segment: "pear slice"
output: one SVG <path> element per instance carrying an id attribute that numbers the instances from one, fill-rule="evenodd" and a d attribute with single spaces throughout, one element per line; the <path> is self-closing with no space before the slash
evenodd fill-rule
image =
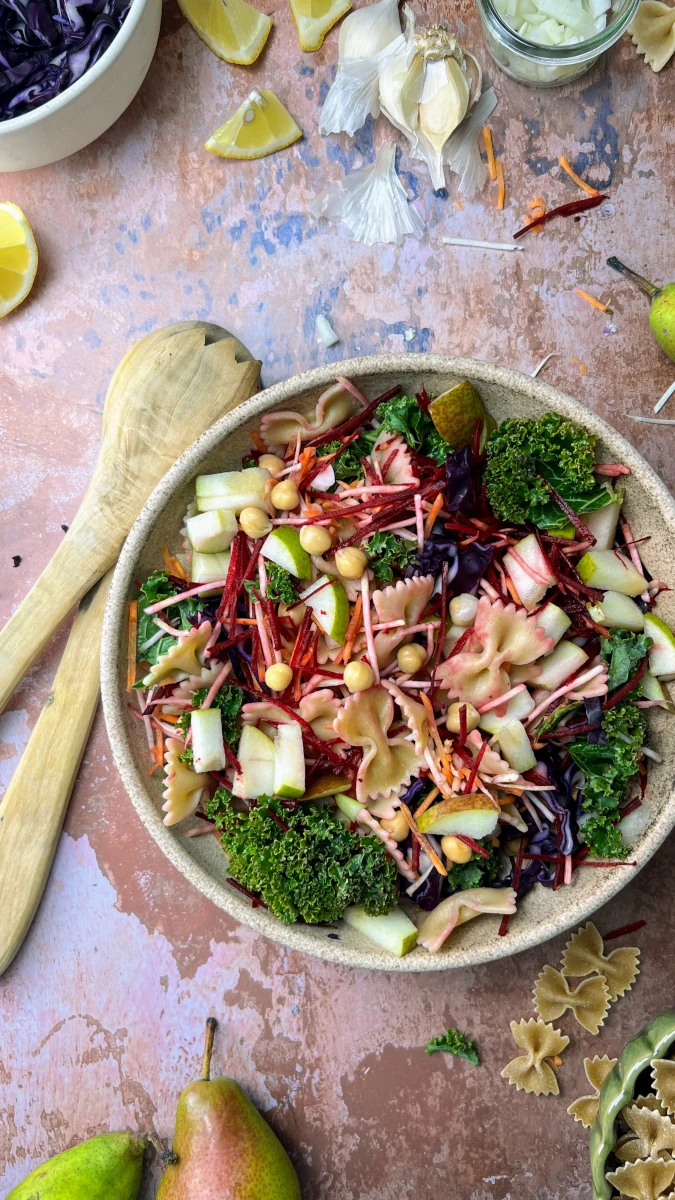
<path id="1" fill-rule="evenodd" d="M 304 795 L 305 787 L 305 760 L 301 726 L 296 721 L 278 726 L 275 737 L 274 778 L 274 794 L 284 798 L 297 799 Z"/>
<path id="2" fill-rule="evenodd" d="M 226 758 L 224 748 L 221 714 L 218 708 L 193 710 L 191 717 L 191 723 L 194 771 L 198 774 L 214 771 L 222 771 L 226 765 Z"/>
<path id="3" fill-rule="evenodd" d="M 297 578 L 307 579 L 311 577 L 311 562 L 308 553 L 302 548 L 298 532 L 293 526 L 283 525 L 274 529 L 268 536 L 263 544 L 261 551 L 263 557 L 281 567 Z"/>
<path id="4" fill-rule="evenodd" d="M 274 789 L 275 751 L 274 741 L 253 725 L 243 725 L 237 756 L 241 767 L 241 774 L 236 775 L 232 788 L 233 794 L 241 798 L 257 798 L 262 795 L 272 796 Z"/>
<path id="5" fill-rule="evenodd" d="M 322 631 L 339 644 L 344 644 L 349 618 L 349 602 L 343 585 L 339 579 L 333 579 L 328 583 L 329 576 L 322 576 L 309 590 L 301 595 L 307 607 L 311 608 Z"/>
<path id="6" fill-rule="evenodd" d="M 613 590 L 629 596 L 639 595 L 647 585 L 646 579 L 624 555 L 612 550 L 598 550 L 594 548 L 586 553 L 578 563 L 577 569 L 580 579 L 589 586 L 603 590 Z"/>
<path id="7" fill-rule="evenodd" d="M 551 602 L 537 615 L 537 624 L 543 629 L 546 636 L 553 638 L 555 643 L 557 644 L 571 624 L 571 618 L 558 606 Z"/>
<path id="8" fill-rule="evenodd" d="M 193 552 L 190 570 L 191 582 L 195 584 L 204 584 L 223 580 L 227 578 L 231 554 L 230 549 L 220 553 L 201 553 L 196 551 Z"/>
<path id="9" fill-rule="evenodd" d="M 499 813 L 493 802 L 482 793 L 473 793 L 468 795 L 454 795 L 434 805 L 421 815 L 417 823 L 420 832 L 440 836 L 451 834 L 467 836 L 477 841 L 492 834 L 497 826 Z"/>
<path id="10" fill-rule="evenodd" d="M 321 799 L 337 795 L 350 788 L 352 781 L 349 777 L 326 774 L 313 778 L 302 797 L 303 801 Z"/>
<path id="11" fill-rule="evenodd" d="M 197 506 L 200 512 L 213 509 L 229 510 L 237 514 L 244 508 L 251 506 L 264 508 L 265 483 L 272 477 L 268 469 L 255 467 L 233 472 L 225 472 L 197 477 L 195 483 Z"/>
<path id="12" fill-rule="evenodd" d="M 675 679 L 675 635 L 668 625 L 659 617 L 652 613 L 646 613 L 644 617 L 644 631 L 652 640 L 652 645 L 649 651 L 648 663 L 651 674 L 665 681 Z"/>
<path id="13" fill-rule="evenodd" d="M 187 518 L 185 525 L 188 539 L 194 550 L 200 553 L 211 554 L 222 553 L 228 549 L 237 532 L 237 522 L 233 512 L 227 509 L 211 509 Z"/>
<path id="14" fill-rule="evenodd" d="M 414 948 L 417 942 L 418 929 L 402 910 L 398 907 L 383 915 L 375 916 L 368 915 L 363 908 L 354 906 L 346 909 L 342 917 L 346 924 L 360 933 L 377 945 L 398 957 L 402 957 Z"/>
<path id="15" fill-rule="evenodd" d="M 486 411 L 482 399 L 473 384 L 465 380 L 455 384 L 447 391 L 434 399 L 429 406 L 429 414 L 440 436 L 457 450 L 471 443 L 477 420 L 490 421 L 492 429 L 496 427 L 495 423 Z"/>
<path id="16" fill-rule="evenodd" d="M 511 768 L 521 774 L 536 767 L 536 759 L 526 730 L 521 721 L 517 720 L 504 721 L 498 731 L 497 736 L 501 752 Z"/>

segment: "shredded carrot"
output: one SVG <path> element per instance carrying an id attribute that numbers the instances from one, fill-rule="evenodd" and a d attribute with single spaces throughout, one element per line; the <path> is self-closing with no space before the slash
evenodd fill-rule
<path id="1" fill-rule="evenodd" d="M 596 189 L 582 180 L 572 168 L 564 156 L 560 155 L 558 161 L 560 166 L 579 187 L 590 196 L 599 196 L 600 192 Z"/>
<path id="2" fill-rule="evenodd" d="M 570 362 L 571 361 L 579 366 L 581 376 L 587 376 L 588 372 L 587 366 L 580 360 L 572 355 Z"/>
<path id="3" fill-rule="evenodd" d="M 361 624 L 363 607 L 362 596 L 359 594 L 355 603 L 354 608 L 346 634 L 345 643 L 341 651 L 334 661 L 337 663 L 342 660 L 346 665 L 350 659 L 354 643 Z"/>
<path id="4" fill-rule="evenodd" d="M 505 573 L 504 581 L 508 591 L 515 604 L 520 607 L 522 603 L 516 588 L 509 576 Z"/>
<path id="5" fill-rule="evenodd" d="M 460 201 L 458 197 L 454 197 L 454 202 L 456 206 L 459 211 L 463 211 L 463 206 Z"/>
<path id="6" fill-rule="evenodd" d="M 447 870 L 427 838 L 417 827 L 415 820 L 408 806 L 402 800 L 400 803 L 400 809 L 405 818 L 413 837 L 420 845 L 438 872 L 446 877 Z"/>
<path id="7" fill-rule="evenodd" d="M 496 177 L 498 181 L 498 188 L 497 209 L 500 211 L 504 209 L 506 191 L 505 190 L 505 183 L 503 165 L 500 160 L 495 160 Z"/>
<path id="8" fill-rule="evenodd" d="M 162 545 L 161 551 L 164 563 L 167 573 L 182 579 L 187 579 L 186 574 L 180 562 L 175 556 L 171 555 L 166 545 Z"/>
<path id="9" fill-rule="evenodd" d="M 443 504 L 443 496 L 440 492 L 436 497 L 427 516 L 424 528 L 424 533 L 425 539 L 429 537 L 433 528 L 436 518 Z"/>
<path id="10" fill-rule="evenodd" d="M 266 453 L 266 448 L 264 443 L 259 433 L 253 431 L 250 435 L 254 448 L 262 453 Z"/>
<path id="11" fill-rule="evenodd" d="M 491 129 L 487 125 L 483 127 L 483 136 L 487 157 L 487 165 L 490 178 L 493 180 L 497 180 L 497 171 L 494 153 Z"/>
<path id="12" fill-rule="evenodd" d="M 127 678 L 127 692 L 133 688 L 136 681 L 136 661 L 137 645 L 138 623 L 138 601 L 130 601 L 129 608 L 128 639 Z"/>
<path id="13" fill-rule="evenodd" d="M 164 734 L 161 726 L 157 721 L 153 720 L 153 724 L 157 727 L 157 740 L 155 745 L 149 754 L 153 760 L 153 765 L 148 769 L 147 774 L 152 775 L 158 768 L 162 768 L 164 764 Z"/>
<path id="14" fill-rule="evenodd" d="M 605 313 L 609 311 L 609 305 L 601 302 L 582 289 L 575 289 L 577 295 L 579 296 L 594 308 L 599 311 Z"/>
<path id="15" fill-rule="evenodd" d="M 162 720 L 167 723 L 172 724 L 177 724 L 180 718 L 176 715 L 162 712 Z"/>
<path id="16" fill-rule="evenodd" d="M 435 787 L 420 804 L 414 814 L 414 818 L 415 822 L 429 807 L 440 793 L 439 787 Z"/>

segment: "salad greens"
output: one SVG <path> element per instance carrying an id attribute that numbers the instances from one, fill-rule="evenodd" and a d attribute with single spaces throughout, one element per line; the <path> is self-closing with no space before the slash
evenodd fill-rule
<path id="1" fill-rule="evenodd" d="M 477 1067 L 480 1063 L 479 1053 L 475 1042 L 465 1034 L 454 1028 L 448 1028 L 445 1033 L 434 1038 L 427 1042 L 425 1050 L 427 1054 L 443 1051 L 464 1059 Z"/>
<path id="2" fill-rule="evenodd" d="M 146 643 L 159 632 L 152 615 L 145 612 L 147 607 L 178 593 L 181 589 L 170 580 L 165 571 L 157 571 L 151 575 L 141 587 L 138 609 L 137 661 L 155 664 L 160 656 L 166 653 L 174 643 L 174 638 L 168 633 L 146 648 Z M 182 601 L 163 610 L 161 615 L 166 623 L 179 622 L 177 631 L 190 629 L 192 622 L 188 619 L 204 609 L 205 601 L 196 596 Z"/>
<path id="3" fill-rule="evenodd" d="M 583 825 L 583 837 L 593 852 L 604 858 L 610 852 L 606 847 L 611 846 L 611 854 L 625 858 L 627 851 L 621 840 L 620 831 L 611 823 L 619 818 L 619 806 L 626 796 L 630 782 L 638 771 L 640 750 L 646 739 L 647 731 L 645 718 L 629 697 L 604 712 L 601 727 L 607 741 L 600 744 L 592 744 L 585 740 L 574 741 L 568 748 L 574 763 L 584 771 L 585 777 L 583 809 L 593 814 Z"/>
<path id="4" fill-rule="evenodd" d="M 598 510 L 612 501 L 613 493 L 609 487 L 596 485 L 593 469 L 595 461 L 595 438 L 585 430 L 572 424 L 556 414 L 549 413 L 538 419 L 510 419 L 503 422 L 489 437 L 486 448 L 487 464 L 484 477 L 487 497 L 496 515 L 505 520 L 521 524 L 529 520 L 540 528 L 554 531 L 566 529 L 570 520 L 551 497 L 547 480 L 578 515 Z"/>
<path id="5" fill-rule="evenodd" d="M 369 558 L 369 565 L 376 580 L 382 584 L 392 584 L 394 577 L 393 567 L 404 573 L 406 569 L 415 562 L 418 555 L 418 547 L 416 541 L 405 540 L 392 533 L 376 532 L 364 545 L 364 550 Z"/>
<path id="6" fill-rule="evenodd" d="M 298 599 L 296 590 L 289 572 L 271 561 L 267 561 L 265 566 L 267 581 L 267 598 L 274 603 L 282 602 L 288 605 L 296 604 Z M 260 593 L 260 580 L 258 575 L 252 580 L 247 580 L 244 585 L 247 594 L 255 600 Z"/>
<path id="7" fill-rule="evenodd" d="M 415 397 L 402 396 L 383 403 L 376 411 L 376 416 L 381 422 L 381 428 L 388 432 L 401 434 L 411 449 L 432 459 L 440 465 L 445 462 L 446 456 L 453 448 L 439 434 L 430 416 L 422 410 Z"/>
<path id="8" fill-rule="evenodd" d="M 369 915 L 382 915 L 394 907 L 398 897 L 396 864 L 376 837 L 355 834 L 334 815 L 331 808 L 306 803 L 293 810 L 285 809 L 276 798 L 262 796 L 246 815 L 234 808 L 232 793 L 220 787 L 205 807 L 206 814 L 223 834 L 222 843 L 229 860 L 229 874 L 241 885 L 260 896 L 269 909 L 284 922 L 291 923 L 301 919 L 310 923 L 330 922 L 339 918 L 349 905 L 361 905 Z"/>
<path id="9" fill-rule="evenodd" d="M 346 482 L 352 482 L 363 476 L 363 467 L 360 460 L 370 454 L 380 430 L 368 429 L 361 432 L 359 436 L 332 462 L 336 479 Z M 329 442 L 317 448 L 317 456 L 322 457 L 340 450 L 342 443 L 338 440 Z"/>
<path id="10" fill-rule="evenodd" d="M 471 888 L 489 886 L 498 880 L 502 866 L 500 853 L 498 848 L 493 847 L 491 838 L 487 838 L 478 842 L 489 852 L 489 859 L 485 858 L 474 851 L 470 860 L 466 863 L 449 865 L 447 880 L 451 891 L 459 891 Z"/>
<path id="11" fill-rule="evenodd" d="M 652 639 L 643 633 L 639 634 L 620 629 L 610 631 L 610 639 L 602 639 L 600 650 L 600 657 L 609 664 L 608 681 L 608 689 L 611 691 L 625 683 L 633 674 L 635 669 L 648 652 L 652 644 Z"/>

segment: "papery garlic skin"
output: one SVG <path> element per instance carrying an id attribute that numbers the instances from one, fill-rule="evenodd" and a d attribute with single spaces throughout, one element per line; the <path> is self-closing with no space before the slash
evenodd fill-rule
<path id="1" fill-rule="evenodd" d="M 340 28 L 338 57 L 340 65 L 349 60 L 361 60 L 375 56 L 401 34 L 401 26 L 398 11 L 398 0 L 377 0 L 377 2 L 352 12 L 345 18 Z"/>
<path id="2" fill-rule="evenodd" d="M 469 200 L 484 187 L 487 179 L 487 170 L 480 153 L 480 137 L 482 129 L 497 105 L 497 97 L 493 88 L 488 88 L 470 109 L 464 120 L 451 136 L 446 144 L 443 157 L 447 166 L 459 176 L 457 191 Z"/>
<path id="3" fill-rule="evenodd" d="M 424 80 L 424 63 L 417 53 L 413 42 L 404 40 L 396 54 L 392 54 L 382 66 L 379 76 L 379 97 L 381 109 L 392 124 L 406 136 L 414 147 L 417 141 L 418 108 Z"/>
<path id="4" fill-rule="evenodd" d="M 379 242 L 400 245 L 406 235 L 423 236 L 424 222 L 418 211 L 409 202 L 395 168 L 395 145 L 386 145 L 379 151 L 374 163 L 358 171 L 349 173 L 343 179 L 332 184 L 309 204 L 310 211 L 316 216 L 345 223 L 354 239 L 370 246 Z"/>

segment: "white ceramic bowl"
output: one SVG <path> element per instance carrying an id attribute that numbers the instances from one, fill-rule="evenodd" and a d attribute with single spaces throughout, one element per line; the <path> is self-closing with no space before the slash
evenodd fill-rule
<path id="1" fill-rule="evenodd" d="M 675 501 L 652 469 L 628 443 L 599 418 L 556 389 L 517 372 L 471 359 L 412 354 L 354 359 L 309 372 L 262 391 L 216 423 L 185 452 L 155 490 L 128 536 L 117 566 L 106 611 L 102 648 L 102 700 L 114 757 L 127 790 L 147 829 L 177 869 L 213 902 L 246 925 L 287 946 L 342 964 L 365 968 L 407 972 L 443 970 L 497 959 L 539 944 L 588 917 L 635 876 L 635 867 L 576 870 L 572 884 L 553 892 L 539 884 L 522 901 L 505 937 L 498 937 L 499 918 L 483 916 L 460 927 L 436 955 L 419 948 L 399 960 L 340 923 L 336 932 L 319 926 L 283 924 L 263 908 L 252 909 L 250 902 L 227 884 L 226 858 L 215 837 L 184 837 L 191 820 L 167 829 L 162 822 L 161 778 L 147 775 L 147 746 L 143 725 L 129 713 L 126 685 L 128 601 L 135 592 L 133 580 L 145 578 L 162 563 L 161 545 L 175 545 L 188 503 L 194 496 L 194 478 L 199 474 L 240 468 L 241 457 L 250 447 L 249 433 L 259 429 L 262 414 L 276 409 L 310 411 L 322 390 L 340 373 L 352 379 L 371 400 L 399 383 L 407 394 L 414 394 L 424 384 L 430 394 L 440 394 L 460 378 L 472 380 L 495 418 L 540 416 L 553 410 L 586 427 L 598 438 L 599 461 L 622 462 L 631 467 L 626 510 L 635 537 L 652 536 L 645 548 L 645 561 L 654 576 L 672 582 L 675 559 Z M 642 868 L 675 824 L 675 791 L 673 780 L 675 729 L 659 712 L 657 745 L 664 757 L 662 764 L 650 763 L 649 788 L 654 818 L 630 856 Z M 661 596 L 659 611 L 671 624 L 675 618 L 675 591 Z"/>
<path id="2" fill-rule="evenodd" d="M 10 172 L 35 168 L 58 161 L 84 148 L 108 129 L 126 109 L 137 93 L 149 68 L 158 40 L 161 16 L 162 0 L 132 0 L 131 8 L 123 25 L 111 44 L 95 65 L 62 93 L 35 110 L 0 123 L 0 172 Z"/>

